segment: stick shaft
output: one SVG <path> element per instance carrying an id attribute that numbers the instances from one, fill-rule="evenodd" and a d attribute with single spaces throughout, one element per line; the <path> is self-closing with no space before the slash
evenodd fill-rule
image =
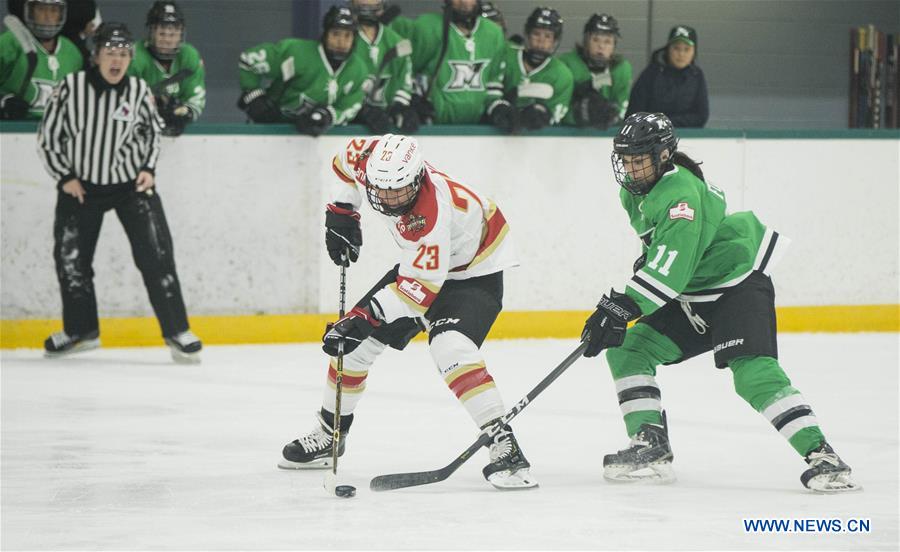
<path id="1" fill-rule="evenodd" d="M 332 459 L 333 463 L 332 468 L 332 472 L 336 477 L 337 471 L 340 440 L 342 385 L 344 349 L 344 342 L 342 338 L 338 344 L 338 355 L 336 365 L 335 390 L 335 408 L 333 424 Z M 345 312 L 346 292 L 346 266 L 342 263 L 340 267 L 339 302 L 339 319 L 344 317 Z M 343 256 L 349 260 L 349 255 L 345 252 Z"/>

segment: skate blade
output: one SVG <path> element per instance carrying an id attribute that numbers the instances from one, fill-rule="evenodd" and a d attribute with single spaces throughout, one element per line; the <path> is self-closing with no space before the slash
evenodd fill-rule
<path id="1" fill-rule="evenodd" d="M 604 469 L 604 478 L 610 482 L 619 483 L 633 483 L 666 484 L 672 483 L 677 480 L 674 471 L 670 462 L 652 464 L 639 467 L 636 469 L 632 466 L 606 466 Z"/>
<path id="2" fill-rule="evenodd" d="M 863 487 L 852 480 L 847 476 L 821 475 L 811 479 L 807 483 L 807 488 L 818 494 L 835 494 L 862 491 Z"/>
<path id="3" fill-rule="evenodd" d="M 171 356 L 173 361 L 179 364 L 200 364 L 201 362 L 200 352 L 192 353 L 185 353 L 178 350 L 176 348 L 170 347 Z"/>
<path id="4" fill-rule="evenodd" d="M 512 490 L 524 490 L 538 487 L 539 485 L 535 478 L 530 473 L 529 468 L 524 468 L 511 473 L 506 470 L 491 474 L 488 478 L 489 483 L 497 489 L 505 491 Z"/>
<path id="5" fill-rule="evenodd" d="M 331 468 L 332 464 L 332 459 L 329 457 L 311 461 L 306 463 L 295 462 L 282 458 L 277 465 L 279 469 L 294 470 L 314 470 Z"/>
<path id="6" fill-rule="evenodd" d="M 84 340 L 71 348 L 65 351 L 56 352 L 44 351 L 44 358 L 59 358 L 71 355 L 76 353 L 90 351 L 99 348 L 101 344 L 99 339 Z"/>

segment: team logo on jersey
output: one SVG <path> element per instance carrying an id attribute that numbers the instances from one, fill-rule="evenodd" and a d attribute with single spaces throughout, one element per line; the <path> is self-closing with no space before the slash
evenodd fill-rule
<path id="1" fill-rule="evenodd" d="M 671 208 L 669 211 L 669 218 L 673 220 L 676 219 L 685 219 L 690 221 L 694 221 L 694 216 L 695 210 L 689 207 L 688 203 L 682 202 L 683 203 L 678 203 L 676 207 Z"/>
<path id="2" fill-rule="evenodd" d="M 113 119 L 118 121 L 131 122 L 134 120 L 134 114 L 130 104 L 126 102 L 121 105 L 113 114 Z"/>
<path id="3" fill-rule="evenodd" d="M 424 215 L 410 213 L 401 218 L 397 223 L 397 227 L 401 234 L 408 234 L 406 233 L 414 234 L 423 230 L 426 226 L 427 220 Z"/>
<path id="4" fill-rule="evenodd" d="M 485 89 L 482 76 L 491 60 L 478 60 L 472 61 L 448 60 L 452 72 L 451 77 L 444 89 L 449 92 L 476 91 L 480 91 Z"/>

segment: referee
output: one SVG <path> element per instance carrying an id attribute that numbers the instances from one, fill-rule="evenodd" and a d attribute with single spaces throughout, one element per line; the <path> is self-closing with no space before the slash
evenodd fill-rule
<path id="1" fill-rule="evenodd" d="M 95 37 L 92 68 L 69 75 L 54 89 L 38 132 L 38 152 L 58 188 L 54 227 L 54 256 L 63 304 L 63 331 L 52 334 L 44 343 L 47 356 L 54 357 L 100 347 L 96 297 L 93 284 L 92 262 L 104 215 L 109 210 L 114 209 L 128 237 L 136 264 L 141 273 L 166 344 L 171 348 L 173 358 L 179 362 L 198 362 L 202 343 L 190 330 L 175 266 L 172 240 L 159 195 L 154 192 L 154 171 L 159 153 L 159 139 L 163 124 L 157 112 L 150 89 L 142 79 L 125 75 L 133 54 L 133 37 L 123 24 L 107 23 L 100 27 Z"/>

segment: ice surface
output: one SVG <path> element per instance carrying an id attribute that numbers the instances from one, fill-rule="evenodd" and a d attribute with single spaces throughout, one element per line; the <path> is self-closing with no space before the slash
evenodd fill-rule
<path id="1" fill-rule="evenodd" d="M 607 484 L 601 477 L 602 456 L 627 444 L 612 382 L 603 359 L 581 359 L 512 423 L 542 487 L 534 491 L 497 492 L 480 476 L 487 452 L 470 460 L 447 481 L 424 487 L 380 493 L 368 490 L 368 480 L 377 474 L 435 469 L 448 463 L 477 437 L 476 428 L 437 374 L 423 343 L 413 343 L 404 354 L 388 350 L 372 370 L 340 467 L 341 479 L 359 488 L 356 499 L 338 499 L 323 492 L 323 471 L 288 472 L 275 467 L 282 445 L 312 427 L 324 384 L 325 357 L 316 345 L 208 347 L 201 366 L 173 365 L 165 348 L 103 349 L 67 359 L 44 360 L 38 351 L 4 351 L 2 357 L 2 549 L 874 549 L 898 549 L 898 336 L 894 334 L 781 336 L 781 360 L 793 382 L 810 401 L 831 443 L 852 467 L 865 492 L 840 496 L 811 495 L 798 481 L 805 464 L 773 428 L 734 393 L 729 372 L 714 369 L 709 355 L 660 370 L 659 380 L 668 414 L 678 482 L 668 486 L 635 486 Z M 484 356 L 509 406 L 518 400 L 577 345 L 573 340 L 487 341 Z M 871 518 L 871 533 L 746 534 L 742 518 Z"/>

